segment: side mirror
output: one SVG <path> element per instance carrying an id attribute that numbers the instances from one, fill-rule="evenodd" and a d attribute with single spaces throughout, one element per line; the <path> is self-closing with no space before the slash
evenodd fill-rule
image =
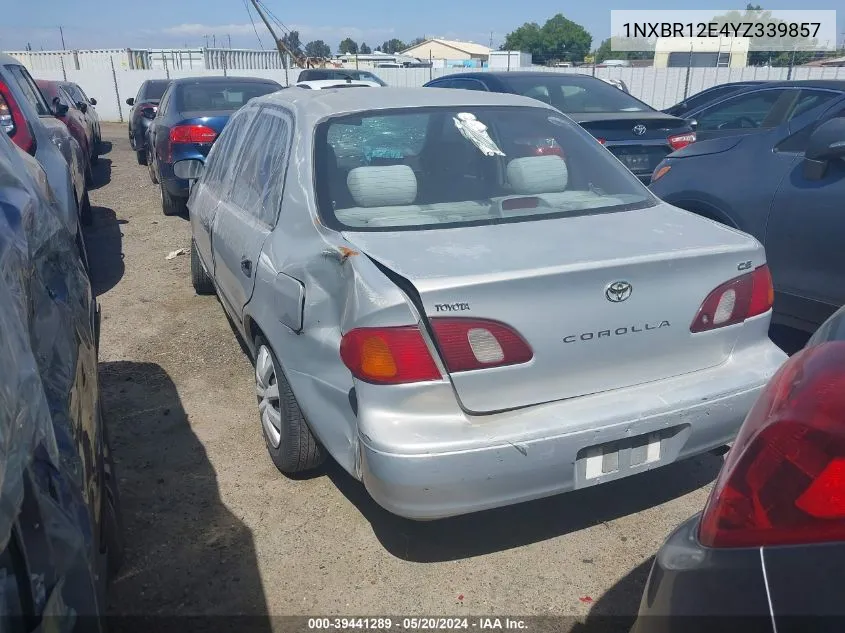
<path id="1" fill-rule="evenodd" d="M 78 110 L 80 110 L 83 114 L 87 112 L 88 107 L 86 103 L 82 102 L 78 102 L 76 105 Z"/>
<path id="2" fill-rule="evenodd" d="M 174 175 L 178 178 L 195 181 L 201 177 L 204 169 L 204 162 L 197 159 L 187 159 L 176 162 L 173 168 Z"/>
<path id="3" fill-rule="evenodd" d="M 53 111 L 54 115 L 58 117 L 65 116 L 69 110 L 69 106 L 62 103 L 58 97 L 54 97 L 52 101 Z"/>
<path id="4" fill-rule="evenodd" d="M 96 106 L 97 104 L 97 100 L 93 98 L 90 98 L 89 101 L 92 106 Z"/>
<path id="5" fill-rule="evenodd" d="M 805 177 L 809 180 L 819 180 L 825 177 L 829 161 L 845 158 L 845 118 L 833 118 L 819 125 L 813 132 L 808 141 L 803 168 Z"/>
<path id="6" fill-rule="evenodd" d="M 135 99 L 131 97 L 126 99 L 126 104 L 130 106 L 134 106 L 135 100 Z"/>

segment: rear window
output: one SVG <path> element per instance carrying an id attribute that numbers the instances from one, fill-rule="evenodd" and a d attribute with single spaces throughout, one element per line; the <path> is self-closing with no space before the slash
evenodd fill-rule
<path id="1" fill-rule="evenodd" d="M 141 99 L 149 99 L 160 100 L 168 85 L 168 82 L 148 82 L 145 86 Z"/>
<path id="2" fill-rule="evenodd" d="M 192 111 L 199 110 L 209 112 L 235 110 L 246 104 L 250 99 L 268 94 L 280 90 L 277 84 L 262 83 L 203 82 L 194 84 L 185 84 L 179 87 L 176 93 L 176 109 L 182 111 Z"/>
<path id="3" fill-rule="evenodd" d="M 344 79 L 373 81 L 382 86 L 386 86 L 386 83 L 372 73 L 367 71 L 353 70 L 335 70 L 322 69 L 318 70 L 311 70 L 303 71 L 300 75 L 298 81 L 310 81 L 325 80 Z"/>
<path id="4" fill-rule="evenodd" d="M 641 183 L 589 134 L 558 113 L 542 107 L 458 107 L 383 111 L 333 118 L 319 125 L 315 137 L 316 185 L 320 212 L 327 225 L 358 230 L 424 229 L 533 220 L 566 215 L 641 208 L 655 204 L 655 199 Z"/>
<path id="5" fill-rule="evenodd" d="M 559 76 L 522 76 L 518 73 L 511 73 L 511 75 L 501 80 L 515 93 L 537 99 L 567 113 L 601 113 L 654 111 L 650 107 L 615 87 L 598 79 L 594 81 L 574 79 L 563 74 Z"/>
<path id="6" fill-rule="evenodd" d="M 32 106 L 36 111 L 39 116 L 50 116 L 51 112 L 44 97 L 32 78 L 23 66 L 16 65 L 7 65 L 7 69 L 15 80 L 25 98 Z"/>

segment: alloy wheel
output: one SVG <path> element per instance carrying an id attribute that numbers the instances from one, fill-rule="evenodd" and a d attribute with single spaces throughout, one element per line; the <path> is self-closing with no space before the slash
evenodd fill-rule
<path id="1" fill-rule="evenodd" d="M 265 345 L 261 345 L 257 352 L 255 368 L 256 382 L 256 392 L 262 424 L 268 439 L 273 448 L 278 448 L 281 440 L 281 433 L 282 423 L 280 407 L 279 389 L 274 362 L 269 348 Z"/>

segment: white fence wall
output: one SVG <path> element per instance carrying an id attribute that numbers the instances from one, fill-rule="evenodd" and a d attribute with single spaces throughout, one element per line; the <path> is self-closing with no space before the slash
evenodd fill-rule
<path id="1" fill-rule="evenodd" d="M 556 72 L 590 74 L 603 78 L 617 78 L 624 81 L 633 95 L 658 109 L 663 109 L 683 99 L 685 95 L 690 95 L 715 85 L 744 80 L 827 79 L 845 80 L 845 68 L 796 67 L 790 72 L 788 68 L 747 67 L 743 68 L 570 68 L 552 69 Z M 106 57 L 107 68 L 76 70 L 66 67 L 67 80 L 80 84 L 88 95 L 98 100 L 97 110 L 104 121 L 125 121 L 128 112 L 127 98 L 135 96 L 142 82 L 147 79 L 223 75 L 224 70 L 121 70 L 116 63 L 114 73 Z M 399 87 L 418 87 L 433 78 L 464 71 L 458 68 L 448 69 L 421 68 L 399 69 L 379 68 L 374 71 L 389 85 Z M 283 85 L 295 82 L 300 70 L 269 69 L 265 70 L 236 70 L 226 71 L 229 76 L 246 76 L 272 79 Z M 39 79 L 62 80 L 62 70 L 54 68 L 32 68 L 32 75 Z M 521 68 L 510 72 L 529 71 L 537 68 Z"/>

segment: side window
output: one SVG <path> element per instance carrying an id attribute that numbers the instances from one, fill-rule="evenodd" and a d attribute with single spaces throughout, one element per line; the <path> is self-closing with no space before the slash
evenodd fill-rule
<path id="1" fill-rule="evenodd" d="M 481 82 L 477 80 L 473 79 L 456 79 L 452 81 L 452 88 L 456 88 L 460 89 L 480 91 L 487 91 L 486 86 Z"/>
<path id="2" fill-rule="evenodd" d="M 790 120 L 818 107 L 828 102 L 835 97 L 841 96 L 841 93 L 835 93 L 830 91 L 805 89 L 800 91 L 799 96 L 788 118 Z"/>
<path id="3" fill-rule="evenodd" d="M 775 106 L 786 90 L 761 90 L 756 92 L 742 94 L 715 105 L 702 111 L 697 117 L 699 130 L 719 130 L 750 129 L 774 127 L 780 122 L 779 117 L 772 116 Z"/>
<path id="4" fill-rule="evenodd" d="M 147 81 L 143 82 L 139 88 L 138 92 L 135 99 L 135 102 L 138 103 L 142 102 L 144 98 L 144 93 L 147 86 Z"/>
<path id="5" fill-rule="evenodd" d="M 810 137 L 812 133 L 820 123 L 833 118 L 845 118 L 845 108 L 822 121 L 814 121 L 791 135 L 782 141 L 775 147 L 775 151 L 782 152 L 796 152 L 803 153 L 806 149 Z"/>
<path id="6" fill-rule="evenodd" d="M 163 95 L 162 95 L 157 112 L 157 116 L 162 116 L 167 113 L 168 108 L 171 97 L 173 90 L 171 87 L 168 87 Z"/>
<path id="7" fill-rule="evenodd" d="M 442 79 L 435 82 L 429 85 L 429 87 L 444 88 L 454 88 L 457 80 L 447 79 Z"/>
<path id="8" fill-rule="evenodd" d="M 72 108 L 76 108 L 76 105 L 73 100 L 71 96 L 65 91 L 61 88 L 58 88 L 57 93 L 61 103 L 67 106 Z"/>
<path id="9" fill-rule="evenodd" d="M 235 180 L 231 198 L 232 202 L 251 215 L 255 216 L 264 223 L 273 226 L 276 220 L 282 193 L 283 179 L 289 153 L 292 125 L 290 116 L 283 110 L 265 107 L 261 110 L 247 133 L 248 135 L 244 142 L 244 160 L 239 161 L 238 171 Z"/>
<path id="10" fill-rule="evenodd" d="M 219 139 L 214 143 L 206 161 L 206 166 L 202 180 L 203 184 L 212 189 L 218 198 L 223 197 L 226 193 L 222 186 L 225 180 L 225 176 L 231 164 L 230 155 L 245 127 L 245 123 L 249 118 L 243 113 L 237 113 L 226 125 Z"/>
<path id="11" fill-rule="evenodd" d="M 51 112 L 43 96 L 32 78 L 23 66 L 15 65 L 11 65 L 6 67 L 15 79 L 25 98 L 34 107 L 39 116 L 50 116 Z"/>

